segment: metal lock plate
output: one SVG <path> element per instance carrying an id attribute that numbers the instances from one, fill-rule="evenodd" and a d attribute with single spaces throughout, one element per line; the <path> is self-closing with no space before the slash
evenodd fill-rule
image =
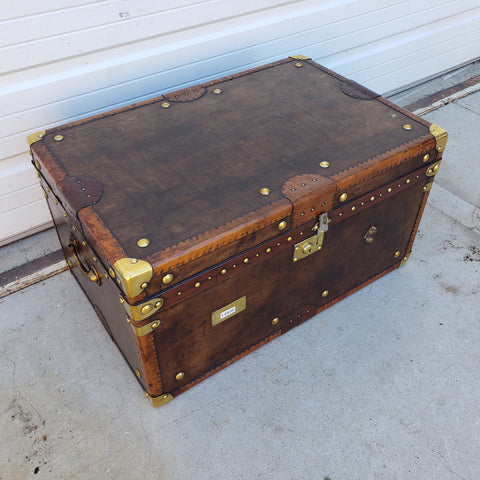
<path id="1" fill-rule="evenodd" d="M 329 221 L 327 213 L 324 213 L 319 216 L 318 221 L 312 229 L 316 234 L 294 245 L 293 256 L 293 262 L 296 262 L 320 250 L 323 246 L 324 234 L 328 229 L 328 225 Z"/>

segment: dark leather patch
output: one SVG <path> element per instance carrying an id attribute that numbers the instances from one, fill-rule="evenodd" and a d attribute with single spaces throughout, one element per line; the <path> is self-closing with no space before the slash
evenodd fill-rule
<path id="1" fill-rule="evenodd" d="M 192 87 L 169 94 L 164 95 L 164 98 L 171 102 L 178 102 L 183 103 L 196 100 L 204 96 L 206 89 L 202 87 Z"/>
<path id="2" fill-rule="evenodd" d="M 62 179 L 61 184 L 61 189 L 65 197 L 68 198 L 72 207 L 76 213 L 84 207 L 95 205 L 100 199 L 103 193 L 103 186 L 99 181 L 92 177 L 85 175 L 80 175 L 78 176 L 67 176 Z"/>
<path id="3" fill-rule="evenodd" d="M 354 82 L 350 83 L 342 83 L 340 87 L 343 93 L 351 97 L 362 100 L 370 100 L 374 99 L 379 96 L 379 95 L 372 91 Z"/>

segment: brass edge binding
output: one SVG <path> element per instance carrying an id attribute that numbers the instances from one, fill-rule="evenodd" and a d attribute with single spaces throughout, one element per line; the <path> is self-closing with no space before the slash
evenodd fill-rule
<path id="1" fill-rule="evenodd" d="M 153 268 L 147 261 L 133 258 L 122 258 L 114 263 L 113 267 L 115 271 L 117 281 L 121 286 L 127 297 L 136 297 L 146 288 L 153 275 Z"/>
<path id="2" fill-rule="evenodd" d="M 311 60 L 311 58 L 300 54 L 298 55 L 291 55 L 290 58 L 298 60 Z"/>
<path id="3" fill-rule="evenodd" d="M 161 325 L 161 321 L 159 320 L 155 320 L 146 325 L 139 327 L 138 327 L 134 325 L 130 322 L 130 324 L 134 332 L 137 337 L 141 337 L 147 335 L 157 328 L 157 327 Z"/>
<path id="4" fill-rule="evenodd" d="M 435 124 L 431 124 L 429 128 L 430 133 L 435 137 L 436 141 L 436 148 L 438 152 L 443 152 L 446 146 L 448 138 L 448 134 L 446 130 L 439 126 Z"/>
<path id="5" fill-rule="evenodd" d="M 27 141 L 29 145 L 30 148 L 32 144 L 43 139 L 46 133 L 46 130 L 43 130 L 27 136 Z"/>
<path id="6" fill-rule="evenodd" d="M 170 394 L 164 394 L 157 397 L 152 397 L 146 392 L 145 391 L 145 395 L 150 401 L 154 407 L 159 407 L 167 403 L 172 400 L 173 400 L 174 397 Z"/>
<path id="7" fill-rule="evenodd" d="M 136 305 L 131 305 L 122 297 L 120 297 L 120 301 L 123 305 L 128 314 L 129 318 L 139 322 L 148 318 L 155 313 L 162 307 L 164 302 L 162 298 L 155 298 L 143 303 Z"/>

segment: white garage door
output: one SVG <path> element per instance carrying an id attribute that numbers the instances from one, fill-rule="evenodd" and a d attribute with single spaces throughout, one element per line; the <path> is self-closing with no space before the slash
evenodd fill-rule
<path id="1" fill-rule="evenodd" d="M 480 50 L 480 8 L 478 0 L 382 0 L 290 1 L 254 0 L 166 0 L 159 2 L 148 0 L 68 0 L 22 1 L 4 0 L 0 32 L 0 245 L 44 228 L 50 224 L 48 211 L 27 154 L 26 136 L 33 132 L 200 82 L 299 53 L 309 56 L 318 62 L 381 93 L 394 91 L 478 58 Z"/>

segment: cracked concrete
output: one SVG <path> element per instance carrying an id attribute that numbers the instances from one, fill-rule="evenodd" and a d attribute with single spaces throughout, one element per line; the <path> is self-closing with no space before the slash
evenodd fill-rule
<path id="1" fill-rule="evenodd" d="M 404 267 L 389 274 L 288 333 L 242 359 L 157 410 L 149 405 L 127 364 L 107 335 L 70 273 L 65 272 L 0 300 L 0 321 L 3 328 L 0 340 L 0 465 L 0 480 L 46 479 L 50 480 L 107 478 L 193 480 L 313 480 L 365 480 L 453 479 L 476 480 L 480 477 L 480 375 L 480 245 L 478 175 L 475 160 L 480 96 L 480 92 L 428 114 L 427 118 L 450 130 L 449 144 L 419 230 L 412 255 Z"/>

